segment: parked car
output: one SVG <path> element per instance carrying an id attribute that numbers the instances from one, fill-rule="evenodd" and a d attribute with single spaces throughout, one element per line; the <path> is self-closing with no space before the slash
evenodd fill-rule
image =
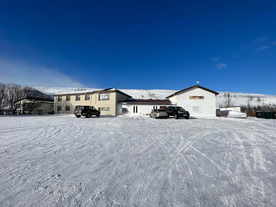
<path id="1" fill-rule="evenodd" d="M 154 119 L 159 118 L 168 118 L 168 115 L 165 109 L 152 109 L 152 110 L 149 116 L 151 117 L 149 118 L 156 118 Z"/>
<path id="2" fill-rule="evenodd" d="M 89 118 L 93 115 L 97 116 L 98 117 L 99 117 L 101 113 L 99 113 L 101 112 L 94 107 L 92 106 L 76 106 L 74 112 L 75 116 L 78 118 L 82 116 L 86 116 L 86 118 Z"/>
<path id="3" fill-rule="evenodd" d="M 185 119 L 189 119 L 190 115 L 189 112 L 182 108 L 183 107 L 177 106 L 168 106 L 166 110 L 166 111 L 168 115 L 168 117 L 170 116 L 174 116 L 175 119 L 177 119 L 181 117 L 184 117 Z"/>

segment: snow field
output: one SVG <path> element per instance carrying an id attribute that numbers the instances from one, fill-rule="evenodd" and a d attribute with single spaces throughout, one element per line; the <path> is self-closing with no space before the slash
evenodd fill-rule
<path id="1" fill-rule="evenodd" d="M 147 117 L 122 117 L 76 118 L 72 115 L 26 116 L 0 116 L 0 206 L 152 206 L 276 206 L 276 154 L 276 120 L 269 120 L 253 118 L 241 119 L 222 118 L 182 119 L 151 119 Z"/>

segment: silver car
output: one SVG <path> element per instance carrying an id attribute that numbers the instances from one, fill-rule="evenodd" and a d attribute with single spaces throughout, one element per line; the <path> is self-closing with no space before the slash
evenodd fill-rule
<path id="1" fill-rule="evenodd" d="M 165 109 L 152 109 L 152 110 L 149 116 L 151 117 L 149 118 L 156 118 L 154 119 L 159 118 L 168 118 L 168 115 Z"/>

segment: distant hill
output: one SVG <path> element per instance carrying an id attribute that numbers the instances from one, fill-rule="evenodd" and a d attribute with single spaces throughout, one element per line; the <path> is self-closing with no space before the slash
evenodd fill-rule
<path id="1" fill-rule="evenodd" d="M 225 92 L 219 92 L 219 95 L 217 95 L 216 102 L 217 107 L 218 107 L 223 104 L 225 99 L 224 97 L 224 93 L 230 93 L 233 103 L 234 107 L 235 106 L 247 105 L 248 99 L 250 100 L 250 105 L 253 106 L 258 106 L 267 105 L 276 106 L 276 95 L 269 95 L 261 94 L 247 93 Z M 135 99 L 164 99 L 178 90 L 163 90 L 155 89 L 151 90 L 133 89 L 118 89 L 125 93 L 130 95 L 131 96 Z M 71 88 L 51 87 L 35 87 L 39 90 L 50 95 L 62 93 L 68 93 L 75 92 L 83 90 L 88 91 L 100 90 L 102 89 L 90 88 L 81 89 L 79 88 Z"/>

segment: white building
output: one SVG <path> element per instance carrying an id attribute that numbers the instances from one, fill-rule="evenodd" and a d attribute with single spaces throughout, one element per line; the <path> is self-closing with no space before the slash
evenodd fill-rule
<path id="1" fill-rule="evenodd" d="M 168 108 L 166 106 L 173 105 L 169 99 L 159 100 L 161 99 L 129 99 L 127 100 L 121 101 L 118 105 L 117 112 L 118 110 L 118 114 L 121 114 L 129 116 L 144 116 L 149 115 L 152 109 Z"/>
<path id="2" fill-rule="evenodd" d="M 167 97 L 172 103 L 182 107 L 190 113 L 190 116 L 197 117 L 208 116 L 212 116 L 212 117 L 216 116 L 216 97 L 219 93 L 203 87 L 198 85 L 196 85 L 179 91 Z"/>

